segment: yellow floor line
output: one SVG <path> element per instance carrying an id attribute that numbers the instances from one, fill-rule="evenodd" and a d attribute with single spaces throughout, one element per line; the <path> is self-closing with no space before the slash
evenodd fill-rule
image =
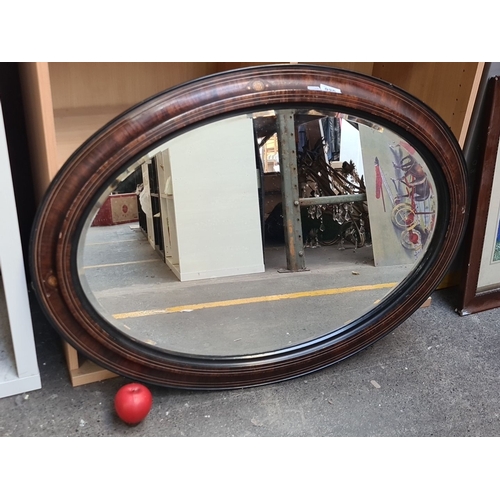
<path id="1" fill-rule="evenodd" d="M 396 282 L 392 283 L 386 283 L 371 285 L 365 285 L 341 288 L 319 290 L 307 291 L 276 295 L 262 296 L 228 300 L 179 306 L 162 309 L 147 310 L 124 313 L 114 314 L 112 318 L 119 319 L 135 318 L 163 314 L 168 314 L 180 312 L 190 312 L 194 310 L 256 303 L 292 299 L 341 294 L 362 291 L 367 291 L 394 287 L 399 284 Z"/>
<path id="2" fill-rule="evenodd" d="M 136 264 L 152 262 L 162 262 L 158 259 L 150 259 L 148 260 L 133 261 L 125 262 L 115 263 L 86 266 L 85 265 L 83 269 L 90 269 L 106 267 L 120 266 L 125 265 Z"/>
<path id="3" fill-rule="evenodd" d="M 127 242 L 138 242 L 142 243 L 146 240 L 135 238 L 133 239 L 115 240 L 111 241 L 99 242 L 95 242 L 91 243 L 85 242 L 85 246 L 95 246 L 100 245 L 117 244 Z"/>

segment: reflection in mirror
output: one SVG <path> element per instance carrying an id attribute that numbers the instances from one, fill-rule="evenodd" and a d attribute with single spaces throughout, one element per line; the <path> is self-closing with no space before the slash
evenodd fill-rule
<path id="1" fill-rule="evenodd" d="M 353 116 L 314 110 L 287 110 L 262 112 L 228 118 L 199 127 L 162 144 L 131 165 L 106 188 L 88 218 L 80 238 L 78 250 L 79 277 L 84 293 L 102 317 L 130 338 L 162 350 L 200 356 L 239 356 L 275 351 L 316 339 L 342 327 L 375 307 L 410 273 L 430 243 L 437 213 L 436 190 L 431 173 L 415 148 L 389 129 Z"/>

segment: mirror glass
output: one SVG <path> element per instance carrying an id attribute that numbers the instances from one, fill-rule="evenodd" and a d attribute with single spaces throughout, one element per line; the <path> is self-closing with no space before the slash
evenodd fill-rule
<path id="1" fill-rule="evenodd" d="M 421 259 L 432 238 L 437 214 L 436 190 L 432 174 L 414 146 L 386 127 L 355 116 L 330 111 L 297 109 L 261 111 L 227 118 L 204 125 L 162 143 L 130 165 L 125 165 L 119 175 L 103 190 L 91 210 L 77 244 L 78 273 L 82 290 L 96 311 L 124 335 L 159 350 L 199 356 L 244 356 L 285 349 L 322 337 L 363 316 L 387 298 Z"/>

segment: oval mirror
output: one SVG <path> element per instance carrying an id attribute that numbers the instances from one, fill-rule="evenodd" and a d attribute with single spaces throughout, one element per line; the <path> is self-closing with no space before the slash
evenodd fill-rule
<path id="1" fill-rule="evenodd" d="M 32 272 L 39 302 L 63 338 L 95 363 L 127 377 L 157 385 L 201 389 L 235 388 L 274 382 L 309 373 L 353 355 L 387 334 L 421 306 L 442 279 L 455 254 L 463 232 L 467 200 L 464 161 L 459 146 L 442 120 L 414 97 L 379 80 L 346 71 L 314 66 L 274 65 L 228 72 L 200 79 L 161 93 L 125 112 L 94 135 L 71 156 L 52 183 L 38 212 L 32 243 Z"/>

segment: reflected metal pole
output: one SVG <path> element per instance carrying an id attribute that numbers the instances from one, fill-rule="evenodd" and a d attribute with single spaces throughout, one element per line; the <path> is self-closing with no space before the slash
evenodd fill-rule
<path id="1" fill-rule="evenodd" d="M 278 148 L 280 165 L 281 179 L 283 216 L 285 231 L 285 238 L 287 269 L 289 271 L 306 271 L 305 262 L 299 196 L 298 175 L 296 149 L 294 110 L 282 110 L 277 112 L 277 126 Z"/>

